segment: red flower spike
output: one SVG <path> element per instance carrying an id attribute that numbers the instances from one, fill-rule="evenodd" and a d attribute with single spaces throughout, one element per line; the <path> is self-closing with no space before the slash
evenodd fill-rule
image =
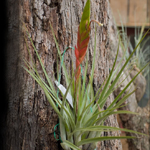
<path id="1" fill-rule="evenodd" d="M 101 27 L 102 25 L 102 24 L 95 20 L 91 20 L 90 22 L 90 0 L 87 0 L 82 16 L 80 24 L 78 29 L 78 33 L 77 46 L 75 48 L 76 64 L 76 69 L 78 69 L 78 72 L 77 70 L 75 77 L 76 81 L 76 83 L 79 77 L 81 72 L 81 68 L 80 65 L 82 62 L 85 56 L 88 44 L 89 43 L 90 33 L 91 28 L 90 27 L 91 22 L 95 22 L 99 24 Z"/>
<path id="2" fill-rule="evenodd" d="M 90 26 L 91 22 L 95 22 L 99 24 L 101 26 L 103 25 L 97 21 L 93 20 L 90 21 L 90 0 L 87 0 L 82 16 L 80 24 L 78 28 L 78 35 L 77 42 L 77 46 L 75 46 L 76 65 L 75 83 L 75 91 L 77 91 L 78 87 L 77 89 L 78 80 L 80 76 L 81 72 L 81 68 L 80 64 L 81 64 L 85 56 L 87 49 L 89 41 L 90 35 L 90 30 L 91 30 Z M 77 94 L 76 109 L 76 113 L 78 110 L 78 96 Z"/>
<path id="3" fill-rule="evenodd" d="M 87 48 L 89 41 L 90 28 L 89 26 L 85 33 L 80 34 L 80 31 L 78 27 L 78 35 L 77 44 L 77 48 L 75 45 L 75 49 L 76 63 L 76 69 L 78 69 L 78 70 L 75 77 L 76 78 L 76 82 L 77 81 L 79 77 L 81 72 L 81 68 L 80 65 L 82 62 L 85 56 L 87 49 Z"/>

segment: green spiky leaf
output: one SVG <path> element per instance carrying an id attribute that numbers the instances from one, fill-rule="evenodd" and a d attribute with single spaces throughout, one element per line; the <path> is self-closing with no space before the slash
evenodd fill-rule
<path id="1" fill-rule="evenodd" d="M 86 26 L 88 27 L 90 22 L 90 0 L 87 0 L 86 5 L 85 5 L 81 20 L 80 25 L 80 33 L 82 33 L 86 31 L 86 29 L 87 31 Z"/>

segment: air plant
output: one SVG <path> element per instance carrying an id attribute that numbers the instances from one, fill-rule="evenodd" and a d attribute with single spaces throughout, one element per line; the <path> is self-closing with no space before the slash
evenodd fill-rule
<path id="1" fill-rule="evenodd" d="M 122 42 L 120 42 L 120 46 L 121 46 L 123 51 L 125 54 L 125 60 L 127 60 L 131 52 L 133 52 L 134 49 L 136 45 L 140 42 L 135 53 L 133 55 L 128 64 L 128 67 L 131 71 L 132 69 L 132 68 L 138 72 L 139 71 L 147 64 L 148 64 L 147 67 L 145 67 L 141 73 L 145 78 L 147 81 L 146 89 L 144 95 L 139 103 L 140 106 L 143 105 L 144 101 L 149 99 L 150 95 L 149 88 L 150 78 L 149 80 L 150 72 L 150 44 L 148 47 L 148 42 L 150 41 L 150 37 L 149 36 L 145 38 L 145 40 L 141 42 L 142 37 L 144 33 L 145 26 L 143 25 L 141 28 L 135 27 L 135 34 L 133 40 L 134 44 L 132 43 L 130 37 L 127 36 L 127 32 L 125 26 L 124 28 L 123 23 L 121 29 L 119 32 L 119 38 L 123 39 L 122 40 Z"/>
<path id="2" fill-rule="evenodd" d="M 102 132 L 118 131 L 122 131 L 134 133 L 144 135 L 144 134 L 134 131 L 126 129 L 116 127 L 104 126 L 104 122 L 110 115 L 117 114 L 125 113 L 132 114 L 136 114 L 136 113 L 124 110 L 117 110 L 134 91 L 129 91 L 122 97 L 124 92 L 131 84 L 137 76 L 145 67 L 145 65 L 140 71 L 127 85 L 119 94 L 108 107 L 106 110 L 102 110 L 108 98 L 113 91 L 115 86 L 119 80 L 123 71 L 133 54 L 144 37 L 141 40 L 131 54 L 122 67 L 120 71 L 118 71 L 118 67 L 114 70 L 118 54 L 119 46 L 117 52 L 115 60 L 113 66 L 109 75 L 101 86 L 94 95 L 93 82 L 94 70 L 95 66 L 96 50 L 96 35 L 95 38 L 94 54 L 93 59 L 92 68 L 89 81 L 87 77 L 88 59 L 86 59 L 86 64 L 82 78 L 81 77 L 81 64 L 85 57 L 87 49 L 90 36 L 90 25 L 92 21 L 90 21 L 90 0 L 87 0 L 82 16 L 82 18 L 78 29 L 78 33 L 77 46 L 75 47 L 76 67 L 70 76 L 67 71 L 64 63 L 60 63 L 65 77 L 66 86 L 67 88 L 60 84 L 59 79 L 56 79 L 55 83 L 57 87 L 57 90 L 54 85 L 54 81 L 47 75 L 46 71 L 37 51 L 30 37 L 29 38 L 31 42 L 41 66 L 47 81 L 47 83 L 41 78 L 39 74 L 35 64 L 30 64 L 25 60 L 27 67 L 24 68 L 42 88 L 50 104 L 58 115 L 59 119 L 60 129 L 61 145 L 64 150 L 72 150 L 70 149 L 79 150 L 83 149 L 90 150 L 96 148 L 96 143 L 100 141 L 107 140 L 133 138 L 137 137 L 125 136 L 102 136 Z M 63 62 L 63 58 L 59 49 L 59 46 L 56 40 L 51 24 L 50 24 L 60 59 L 61 62 Z M 58 88 L 63 98 L 58 97 Z M 101 27 L 103 25 L 98 22 Z M 121 98 L 120 102 L 117 101 Z M 59 70 L 56 72 L 59 73 Z"/>
<path id="3" fill-rule="evenodd" d="M 142 42 L 141 43 L 137 49 L 132 59 L 131 60 L 131 64 L 134 65 L 135 65 L 140 69 L 149 62 L 150 62 L 150 46 L 146 46 L 146 44 L 150 41 L 150 37 L 148 37 Z M 134 35 L 135 46 L 140 41 L 143 35 L 145 27 L 143 25 L 140 31 L 136 28 L 135 29 L 135 37 Z M 148 65 L 142 72 L 143 76 L 146 77 L 150 72 L 150 65 Z M 130 47 L 131 53 L 133 51 L 134 47 L 131 43 L 130 41 L 129 45 L 129 49 Z"/>
<path id="4" fill-rule="evenodd" d="M 122 49 L 125 53 L 126 55 L 125 54 L 125 59 L 127 60 L 131 52 L 133 52 L 134 49 L 137 44 L 140 43 L 136 51 L 129 62 L 129 67 L 135 67 L 138 69 L 136 70 L 141 70 L 146 64 L 150 62 L 150 46 L 146 46 L 146 45 L 149 41 L 150 39 L 150 37 L 148 37 L 143 41 L 141 42 L 139 41 L 141 41 L 142 37 L 144 33 L 145 26 L 142 26 L 141 30 L 138 29 L 140 28 L 135 27 L 134 43 L 135 43 L 134 45 L 131 43 L 130 38 L 127 37 L 127 30 L 126 32 L 124 25 L 123 27 L 123 23 L 122 25 L 120 33 L 119 31 L 120 37 L 122 37 L 122 41 L 121 45 Z M 142 71 L 143 76 L 146 77 L 150 72 L 150 65 L 146 65 L 148 66 Z"/>

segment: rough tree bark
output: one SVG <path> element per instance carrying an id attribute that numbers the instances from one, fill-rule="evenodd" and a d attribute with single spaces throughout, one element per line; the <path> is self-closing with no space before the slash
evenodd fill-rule
<path id="1" fill-rule="evenodd" d="M 6 128 L 5 127 L 6 136 L 4 144 L 4 150 L 54 150 L 61 149 L 58 142 L 54 139 L 54 126 L 57 124 L 58 118 L 46 99 L 42 90 L 37 84 L 23 69 L 21 65 L 24 65 L 23 58 L 29 59 L 29 57 L 25 41 L 23 36 L 25 31 L 21 20 L 25 23 L 43 62 L 49 76 L 54 76 L 56 65 L 57 52 L 56 47 L 49 24 L 49 20 L 51 22 L 62 53 L 68 45 L 75 46 L 77 39 L 77 30 L 81 16 L 86 0 L 33 0 L 7 0 L 8 10 L 8 36 L 7 45 L 8 43 L 7 52 L 7 80 L 8 106 Z M 94 81 L 94 85 L 95 89 L 99 87 L 109 73 L 109 69 L 108 50 L 110 46 L 110 40 L 108 34 L 108 26 L 110 22 L 109 17 L 109 0 L 91 0 L 91 18 L 93 18 L 104 24 L 103 28 L 97 27 L 97 57 Z M 122 150 L 120 140 L 113 140 L 111 141 L 104 141 L 98 144 L 101 150 Z M 71 64 L 75 62 L 74 51 L 70 51 L 65 54 L 64 63 L 66 64 L 68 71 L 71 67 Z M 93 55 L 94 35 L 94 26 L 92 23 L 92 31 L 88 50 L 90 58 L 89 63 L 89 71 L 90 69 Z M 114 126 L 118 126 L 116 116 L 111 115 L 104 124 Z M 28 42 L 32 57 L 33 57 L 38 67 L 38 62 L 30 42 Z M 113 99 L 113 95 L 111 95 L 107 102 L 107 104 L 104 109 L 108 106 Z M 119 133 L 110 133 L 110 135 L 116 135 Z M 63 83 L 63 74 L 61 83 Z"/>

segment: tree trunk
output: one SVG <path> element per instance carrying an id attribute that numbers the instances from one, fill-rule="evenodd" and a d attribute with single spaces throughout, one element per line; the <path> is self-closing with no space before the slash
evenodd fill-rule
<path id="1" fill-rule="evenodd" d="M 5 130 L 6 136 L 4 144 L 4 150 L 54 150 L 61 149 L 59 144 L 54 137 L 54 127 L 58 121 L 58 117 L 46 99 L 44 93 L 36 82 L 25 71 L 22 67 L 24 58 L 30 61 L 28 52 L 24 37 L 25 31 L 22 21 L 24 22 L 34 43 L 49 76 L 50 76 L 54 79 L 56 71 L 57 51 L 50 27 L 49 22 L 51 22 L 55 34 L 61 51 L 62 52 L 69 46 L 75 46 L 77 39 L 77 31 L 78 27 L 86 0 L 36 0 L 32 1 L 28 0 L 7 0 L 8 10 L 8 23 L 7 56 L 7 85 L 8 105 L 6 126 Z M 97 26 L 97 56 L 94 83 L 95 90 L 100 86 L 108 74 L 109 72 L 108 50 L 110 46 L 110 40 L 108 34 L 109 30 L 108 26 L 110 23 L 109 17 L 110 13 L 108 0 L 91 0 L 91 19 L 95 19 L 104 24 L 103 28 Z M 101 150 L 122 150 L 120 140 L 113 140 L 111 141 L 104 141 L 98 144 Z M 92 29 L 88 52 L 89 50 L 89 71 L 91 66 L 94 46 L 94 23 L 91 27 Z M 74 50 L 65 53 L 64 62 L 69 71 L 72 63 L 75 63 L 75 59 Z M 105 123 L 105 125 L 118 126 L 116 116 L 112 115 Z M 30 42 L 28 41 L 30 52 L 34 62 L 39 66 L 37 59 L 35 58 L 35 54 Z M 104 109 L 108 106 L 113 99 L 113 95 L 111 95 Z M 41 71 L 41 75 L 43 75 L 40 66 L 37 70 Z M 119 133 L 110 133 L 110 135 L 116 135 Z M 63 83 L 63 73 L 61 82 Z M 106 136 L 105 132 L 103 136 Z"/>

